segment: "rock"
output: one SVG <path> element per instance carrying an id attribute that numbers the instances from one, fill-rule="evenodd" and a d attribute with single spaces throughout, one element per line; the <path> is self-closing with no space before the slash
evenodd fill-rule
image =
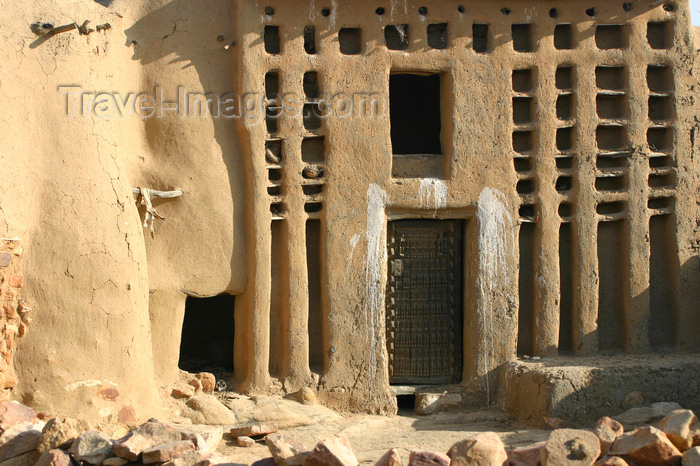
<path id="1" fill-rule="evenodd" d="M 200 394 L 189 399 L 185 404 L 191 409 L 184 414 L 191 419 L 196 424 L 221 425 L 233 425 L 238 424 L 236 415 L 213 396 L 204 394 Z"/>
<path id="2" fill-rule="evenodd" d="M 34 410 L 16 401 L 2 401 L 0 404 L 0 430 L 6 430 L 15 424 L 22 422 L 35 422 L 37 418 Z"/>
<path id="3" fill-rule="evenodd" d="M 31 450 L 33 451 L 26 452 L 20 455 L 2 462 L 0 465 L 5 466 L 30 466 L 36 464 L 40 456 L 36 450 Z"/>
<path id="4" fill-rule="evenodd" d="M 316 400 L 315 392 L 308 387 L 303 387 L 296 393 L 296 397 L 299 402 L 306 405 L 310 404 L 314 404 Z"/>
<path id="5" fill-rule="evenodd" d="M 158 445 L 143 451 L 142 456 L 142 460 L 144 464 L 149 464 L 153 463 L 170 461 L 195 450 L 195 447 L 192 441 L 186 440 L 179 441 L 166 444 Z"/>
<path id="6" fill-rule="evenodd" d="M 195 451 L 188 452 L 184 455 L 164 463 L 163 462 L 163 466 L 193 466 L 202 464 L 206 460 L 214 454 L 210 452 Z"/>
<path id="7" fill-rule="evenodd" d="M 598 420 L 592 432 L 599 438 L 601 447 L 601 456 L 606 456 L 611 446 L 615 439 L 624 434 L 624 429 L 621 423 L 606 416 Z"/>
<path id="8" fill-rule="evenodd" d="M 320 441 L 303 462 L 303 466 L 358 466 L 358 461 L 353 452 L 350 444 L 347 438 L 343 434 Z"/>
<path id="9" fill-rule="evenodd" d="M 124 424 L 134 424 L 136 421 L 136 413 L 134 408 L 129 405 L 125 405 L 119 410 L 118 415 L 118 419 L 119 423 Z"/>
<path id="10" fill-rule="evenodd" d="M 269 458 L 264 458 L 264 459 L 253 462 L 251 466 L 277 466 L 277 464 L 273 458 L 271 457 L 267 457 Z"/>
<path id="11" fill-rule="evenodd" d="M 441 411 L 458 408 L 462 406 L 462 395 L 459 393 L 445 393 L 417 393 L 415 400 L 414 410 L 416 414 L 423 415 L 432 414 Z"/>
<path id="12" fill-rule="evenodd" d="M 255 440 L 249 437 L 245 436 L 241 436 L 236 438 L 237 445 L 240 447 L 251 447 L 255 445 Z"/>
<path id="13" fill-rule="evenodd" d="M 60 449 L 54 449 L 45 452 L 41 455 L 35 465 L 36 466 L 71 466 L 71 458 L 69 454 L 64 451 Z"/>
<path id="14" fill-rule="evenodd" d="M 305 445 L 283 435 L 267 435 L 265 441 L 276 463 L 285 466 L 296 466 L 301 465 L 306 457 L 310 452 L 309 448 Z"/>
<path id="15" fill-rule="evenodd" d="M 198 450 L 215 451 L 222 439 L 224 430 L 222 426 L 215 426 L 196 424 L 189 425 L 171 424 L 174 429 L 179 432 L 181 436 L 181 440 L 191 440 L 195 445 Z"/>
<path id="16" fill-rule="evenodd" d="M 487 466 L 501 466 L 508 463 L 508 457 L 503 444 L 500 438 L 497 434 L 489 432 L 457 442 L 452 446 L 447 454 L 451 458 L 450 465 L 459 466 L 466 466 L 476 464 Z"/>
<path id="17" fill-rule="evenodd" d="M 85 423 L 72 418 L 64 417 L 66 418 L 53 418 L 48 421 L 42 431 L 41 439 L 37 448 L 40 454 L 47 452 L 54 449 L 69 449 L 74 440 L 84 431 L 88 429 L 88 425 Z"/>
<path id="18" fill-rule="evenodd" d="M 102 466 L 122 466 L 128 463 L 128 460 L 118 457 L 115 456 L 107 459 L 103 461 Z"/>
<path id="19" fill-rule="evenodd" d="M 632 408 L 619 415 L 614 418 L 627 427 L 634 427 L 641 426 L 645 424 L 649 424 L 664 417 L 672 411 L 683 409 L 678 403 L 668 402 L 658 402 L 649 406 Z"/>
<path id="20" fill-rule="evenodd" d="M 320 167 L 316 165 L 306 165 L 303 169 L 303 176 L 308 179 L 314 179 L 323 176 L 323 168 Z"/>
<path id="21" fill-rule="evenodd" d="M 238 463 L 234 462 L 230 457 L 223 456 L 218 454 L 214 454 L 202 462 L 202 466 L 215 466 L 219 465 L 234 466 L 247 466 L 246 464 Z"/>
<path id="22" fill-rule="evenodd" d="M 196 379 L 200 381 L 202 388 L 205 392 L 213 392 L 216 385 L 216 379 L 214 375 L 210 373 L 206 372 L 201 372 L 196 375 Z"/>
<path id="23" fill-rule="evenodd" d="M 0 462 L 16 457 L 37 448 L 41 435 L 40 430 L 30 429 L 17 434 L 0 447 Z"/>
<path id="24" fill-rule="evenodd" d="M 202 390 L 202 385 L 201 381 L 197 379 L 194 379 L 189 382 L 190 387 L 191 386 L 192 386 L 195 392 L 195 393 Z"/>
<path id="25" fill-rule="evenodd" d="M 447 455 L 440 453 L 430 451 L 416 450 L 412 450 L 409 459 L 409 466 L 450 466 L 450 459 Z"/>
<path id="26" fill-rule="evenodd" d="M 195 395 L 195 391 L 193 386 L 187 385 L 188 386 L 177 387 L 172 389 L 171 394 L 172 397 L 178 399 L 188 399 Z"/>
<path id="27" fill-rule="evenodd" d="M 681 453 L 673 444 L 662 431 L 654 427 L 643 427 L 637 429 L 632 432 L 624 434 L 615 440 L 609 452 L 610 455 L 619 456 L 631 463 L 635 463 L 639 466 L 662 464 L 678 464 L 681 460 Z"/>
<path id="28" fill-rule="evenodd" d="M 543 421 L 546 427 L 550 429 L 558 429 L 563 427 L 565 422 L 563 418 L 557 417 L 551 417 L 543 416 Z"/>
<path id="29" fill-rule="evenodd" d="M 381 457 L 374 466 L 403 466 L 398 450 L 394 448 L 390 450 Z"/>
<path id="30" fill-rule="evenodd" d="M 22 422 L 15 424 L 3 432 L 0 438 L 0 447 L 6 443 L 18 435 L 24 432 L 31 430 L 41 432 L 45 425 L 45 422 L 36 420 L 38 421 L 32 422 Z"/>
<path id="31" fill-rule="evenodd" d="M 140 454 L 144 451 L 155 446 L 176 442 L 181 440 L 181 433 L 169 426 L 154 420 L 149 421 L 134 429 L 126 436 L 116 441 L 113 448 L 116 455 L 130 461 L 137 461 Z"/>
<path id="32" fill-rule="evenodd" d="M 593 465 L 600 455 L 601 447 L 598 437 L 594 434 L 588 431 L 573 429 L 558 429 L 553 431 L 541 452 L 541 462 L 543 466 L 552 465 Z"/>
<path id="33" fill-rule="evenodd" d="M 698 420 L 693 411 L 683 409 L 673 411 L 664 417 L 659 424 L 659 429 L 663 431 L 671 442 L 682 452 L 690 449 L 693 445 L 693 436 L 697 426 Z"/>
<path id="34" fill-rule="evenodd" d="M 595 463 L 595 466 L 629 466 L 627 462 L 623 459 L 619 457 L 615 456 L 604 456 Z"/>
<path id="35" fill-rule="evenodd" d="M 682 461 L 682 466 L 700 466 L 700 447 L 694 447 L 689 449 L 683 454 Z"/>
<path id="36" fill-rule="evenodd" d="M 538 466 L 541 461 L 541 452 L 547 442 L 543 441 L 529 445 L 515 448 L 509 451 L 508 454 L 511 466 Z"/>
<path id="37" fill-rule="evenodd" d="M 276 424 L 255 424 L 251 425 L 231 428 L 230 431 L 231 436 L 235 438 L 242 436 L 250 436 L 248 437 L 259 436 L 274 433 L 278 431 L 278 428 Z"/>
<path id="38" fill-rule="evenodd" d="M 77 461 L 81 461 L 95 465 L 101 465 L 104 460 L 113 456 L 112 445 L 112 440 L 104 433 L 94 430 L 88 430 L 80 435 L 73 443 L 70 450 L 73 456 Z"/>

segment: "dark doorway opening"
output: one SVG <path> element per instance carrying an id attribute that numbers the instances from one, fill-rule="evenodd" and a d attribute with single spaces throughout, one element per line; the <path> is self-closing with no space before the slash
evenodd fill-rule
<path id="1" fill-rule="evenodd" d="M 398 220 L 390 222 L 388 235 L 389 275 L 387 282 L 387 347 L 389 351 L 389 365 L 390 383 L 410 385 L 425 384 L 451 384 L 460 382 L 462 374 L 463 320 L 463 239 L 464 222 L 460 220 Z"/>
<path id="2" fill-rule="evenodd" d="M 392 73 L 390 77 L 390 102 L 391 140 L 393 154 L 442 154 L 440 138 L 441 125 L 440 102 L 440 74 L 421 75 L 417 74 L 402 74 Z"/>
<path id="3" fill-rule="evenodd" d="M 186 301 L 181 341 L 179 364 L 180 369 L 192 372 L 208 371 L 216 374 L 233 370 L 234 320 L 234 309 L 235 297 L 230 295 L 220 295 L 215 297 L 203 298 L 188 297 Z"/>

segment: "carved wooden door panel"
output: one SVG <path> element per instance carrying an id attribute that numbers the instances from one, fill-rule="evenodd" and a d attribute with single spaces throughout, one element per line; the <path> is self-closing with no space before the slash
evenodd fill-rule
<path id="1" fill-rule="evenodd" d="M 388 238 L 389 277 L 387 287 L 387 344 L 389 356 L 390 384 L 447 384 L 460 382 L 462 371 L 462 320 L 463 314 L 462 299 L 463 265 L 462 240 L 463 222 L 456 220 L 400 220 L 389 223 Z"/>

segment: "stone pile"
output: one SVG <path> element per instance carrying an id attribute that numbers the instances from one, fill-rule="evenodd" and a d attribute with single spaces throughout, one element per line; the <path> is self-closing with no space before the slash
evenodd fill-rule
<path id="1" fill-rule="evenodd" d="M 232 460 L 216 453 L 216 449 L 222 438 L 223 428 L 218 426 L 165 424 L 153 419 L 130 430 L 125 436 L 115 439 L 104 433 L 93 429 L 87 423 L 70 418 L 57 417 L 40 421 L 33 410 L 17 402 L 3 400 L 0 404 L 0 463 L 4 466 L 68 466 L 80 464 L 87 465 L 123 466 L 128 463 L 168 465 L 175 466 L 232 464 Z"/>
<path id="2" fill-rule="evenodd" d="M 636 408 L 614 418 L 602 417 L 591 430 L 560 428 L 553 430 L 548 440 L 507 450 L 497 434 L 489 432 L 470 436 L 454 444 L 446 453 L 422 450 L 411 450 L 407 466 L 528 466 L 577 465 L 583 466 L 668 465 L 700 466 L 700 422 L 693 412 L 673 403 L 658 403 L 648 407 Z M 94 429 L 87 423 L 69 418 L 39 418 L 32 409 L 13 401 L 1 401 L 0 406 L 0 466 L 56 466 L 87 465 L 122 466 L 128 464 L 147 464 L 174 466 L 193 466 L 238 465 L 234 460 L 215 453 L 224 433 L 222 426 L 167 424 L 151 419 L 116 438 Z M 230 428 L 230 434 L 241 448 L 265 442 L 272 457 L 257 461 L 253 466 L 358 466 L 358 461 L 347 438 L 342 435 L 326 438 L 312 448 L 278 431 L 275 423 L 259 423 Z M 402 459 L 397 449 L 391 449 L 376 462 L 376 466 L 403 466 Z M 657 421 L 655 425 L 643 425 Z"/>
<path id="3" fill-rule="evenodd" d="M 538 466 L 571 465 L 582 466 L 669 465 L 700 466 L 700 422 L 692 411 L 683 409 L 675 403 L 657 403 L 648 407 L 636 408 L 619 416 L 620 421 L 607 417 L 601 418 L 591 431 L 578 429 L 558 428 L 553 431 L 547 441 L 507 450 L 498 435 L 494 433 L 484 433 L 467 438 L 454 444 L 447 453 L 419 450 L 410 451 L 408 466 Z M 323 465 L 342 466 L 357 466 L 358 462 L 347 440 L 343 435 L 324 440 L 311 449 L 285 435 L 268 435 L 265 440 L 275 463 L 282 466 L 319 466 Z M 380 459 L 375 466 L 403 466 L 398 450 L 392 448 Z M 634 425 L 660 419 L 658 427 Z"/>

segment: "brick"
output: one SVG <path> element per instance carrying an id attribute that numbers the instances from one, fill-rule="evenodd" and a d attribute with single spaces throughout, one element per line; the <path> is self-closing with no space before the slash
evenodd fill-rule
<path id="1" fill-rule="evenodd" d="M 232 437 L 237 438 L 237 437 L 246 436 L 251 437 L 264 435 L 274 433 L 278 431 L 278 428 L 276 424 L 253 424 L 253 425 L 231 428 L 230 432 Z"/>
<path id="2" fill-rule="evenodd" d="M 0 268 L 4 268 L 8 267 L 11 263 L 12 259 L 12 255 L 10 253 L 6 252 L 0 252 Z"/>
<path id="3" fill-rule="evenodd" d="M 23 277 L 19 275 L 12 275 L 9 280 L 10 287 L 11 286 L 17 288 L 21 288 L 23 285 Z"/>

